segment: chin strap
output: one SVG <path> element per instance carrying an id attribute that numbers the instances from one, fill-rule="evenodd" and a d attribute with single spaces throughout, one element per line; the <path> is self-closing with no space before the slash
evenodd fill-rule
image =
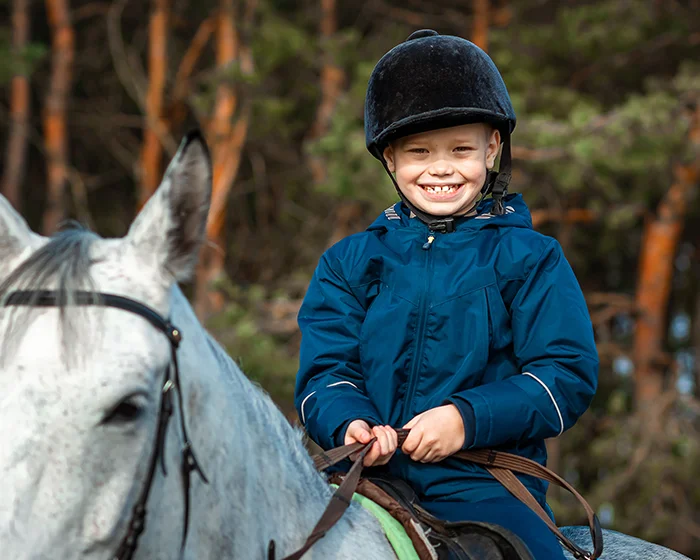
<path id="1" fill-rule="evenodd" d="M 510 134 L 507 134 L 504 139 L 499 171 L 489 171 L 484 185 L 481 190 L 481 197 L 466 214 L 469 214 L 477 208 L 488 194 L 492 196 L 494 203 L 490 211 L 491 215 L 501 215 L 505 214 L 503 199 L 507 194 L 508 188 L 511 178 L 511 147 Z M 401 200 L 415 216 L 428 226 L 430 230 L 448 234 L 455 231 L 454 216 L 443 217 L 432 215 L 424 212 L 415 207 L 402 192 L 381 151 L 377 156 L 392 181 Z"/>
<path id="2" fill-rule="evenodd" d="M 502 215 L 506 212 L 503 203 L 503 199 L 507 194 L 509 185 L 512 175 L 511 137 L 509 133 L 504 140 L 499 168 L 499 172 L 493 171 L 489 171 L 487 175 L 487 179 L 482 191 L 482 201 L 485 195 L 491 193 L 494 203 L 490 211 L 491 215 Z"/>

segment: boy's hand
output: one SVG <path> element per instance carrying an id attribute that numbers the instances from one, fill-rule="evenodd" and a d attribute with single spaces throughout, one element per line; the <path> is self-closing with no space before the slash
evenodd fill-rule
<path id="1" fill-rule="evenodd" d="M 394 429 L 388 426 L 376 426 L 372 428 L 363 420 L 354 420 L 349 424 L 344 437 L 344 444 L 348 445 L 356 442 L 367 443 L 375 436 L 377 439 L 363 460 L 363 465 L 367 467 L 375 465 L 382 465 L 387 463 L 396 451 L 398 440 L 397 435 Z M 350 457 L 354 460 L 356 455 Z"/>
<path id="2" fill-rule="evenodd" d="M 431 409 L 416 416 L 403 427 L 411 430 L 401 449 L 414 460 L 425 463 L 437 462 L 460 450 L 464 444 L 465 434 L 463 419 L 456 406 L 449 404 Z"/>

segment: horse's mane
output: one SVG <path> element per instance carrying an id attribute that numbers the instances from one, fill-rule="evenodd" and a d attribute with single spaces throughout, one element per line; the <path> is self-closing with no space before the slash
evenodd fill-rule
<path id="1" fill-rule="evenodd" d="M 303 472 L 306 477 L 316 477 L 318 474 L 309 458 L 304 442 L 307 437 L 303 429 L 290 423 L 263 387 L 248 378 L 237 364 L 227 353 L 217 340 L 205 331 L 207 342 L 210 350 L 215 357 L 222 372 L 235 385 L 234 392 L 240 397 L 237 401 L 239 405 L 238 412 L 246 416 L 246 425 L 250 428 L 244 433 L 238 433 L 239 438 L 249 440 L 250 449 L 254 449 L 259 442 L 268 440 L 287 443 L 284 447 L 292 457 L 295 472 L 299 473 Z M 288 464 L 279 465 L 279 476 L 285 477 L 290 470 Z M 267 432 L 267 437 L 259 437 L 259 432 Z M 264 424 L 259 421 L 265 419 Z"/>
<path id="2" fill-rule="evenodd" d="M 64 350 L 70 347 L 70 342 L 76 334 L 74 327 L 77 321 L 70 320 L 72 315 L 85 308 L 73 306 L 75 293 L 80 290 L 93 292 L 94 287 L 89 271 L 92 263 L 90 255 L 92 244 L 101 237 L 76 223 L 71 223 L 69 227 L 54 234 L 47 243 L 33 253 L 12 272 L 0 285 L 0 306 L 4 306 L 9 295 L 14 291 L 23 290 L 35 291 L 49 289 L 56 290 L 62 295 L 59 307 L 63 346 Z M 4 356 L 10 349 L 10 345 L 19 339 L 29 323 L 30 314 L 37 309 L 31 303 L 26 306 L 14 306 L 5 308 L 11 315 L 11 327 L 1 344 L 0 350 Z"/>

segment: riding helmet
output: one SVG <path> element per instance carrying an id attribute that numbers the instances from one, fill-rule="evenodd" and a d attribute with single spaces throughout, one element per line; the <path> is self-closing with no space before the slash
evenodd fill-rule
<path id="1" fill-rule="evenodd" d="M 502 197 L 510 179 L 510 135 L 516 124 L 516 117 L 507 88 L 497 68 L 489 56 L 472 42 L 456 36 L 441 35 L 432 30 L 419 30 L 385 54 L 376 65 L 370 77 L 365 102 L 365 133 L 367 150 L 384 164 L 383 151 L 392 140 L 420 132 L 478 122 L 489 123 L 500 131 L 504 145 L 501 161 L 501 176 L 491 173 L 483 192 L 491 192 Z M 402 199 L 406 200 L 399 190 Z"/>

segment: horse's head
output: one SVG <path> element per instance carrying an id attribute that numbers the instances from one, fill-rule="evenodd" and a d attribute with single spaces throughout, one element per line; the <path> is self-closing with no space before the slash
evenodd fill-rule
<path id="1" fill-rule="evenodd" d="M 47 239 L 35 234 L 0 195 L 0 305 L 16 290 L 56 290 L 66 294 L 66 304 L 58 307 L 0 307 L 0 522 L 0 549 L 3 557 L 19 559 L 39 558 L 110 557 L 122 540 L 152 454 L 163 379 L 170 362 L 170 346 L 166 337 L 140 316 L 113 308 L 72 306 L 71 293 L 81 290 L 115 294 L 141 301 L 168 318 L 173 284 L 191 277 L 205 230 L 211 192 L 211 167 L 206 147 L 199 135 L 190 135 L 182 144 L 160 186 L 121 240 L 104 240 L 85 230 L 67 230 Z"/>

